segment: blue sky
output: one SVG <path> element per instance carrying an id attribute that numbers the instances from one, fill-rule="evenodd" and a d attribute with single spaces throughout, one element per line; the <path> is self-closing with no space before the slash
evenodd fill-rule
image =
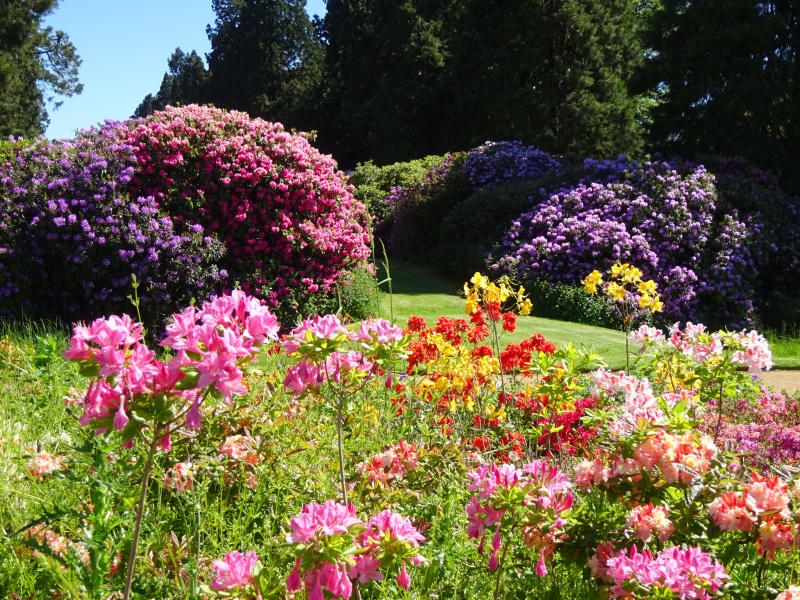
<path id="1" fill-rule="evenodd" d="M 177 46 L 188 52 L 194 49 L 203 57 L 211 49 L 205 32 L 206 26 L 215 20 L 210 0 L 67 0 L 61 0 L 55 12 L 47 18 L 45 24 L 64 31 L 70 38 L 83 62 L 78 77 L 85 87 L 82 94 L 68 98 L 61 98 L 65 103 L 57 110 L 48 107 L 51 122 L 45 134 L 48 138 L 72 137 L 76 130 L 86 128 L 108 119 L 121 120 L 129 118 L 146 94 L 157 92 L 167 65 L 167 59 Z M 324 0 L 308 0 L 307 9 L 310 14 L 325 14 Z"/>

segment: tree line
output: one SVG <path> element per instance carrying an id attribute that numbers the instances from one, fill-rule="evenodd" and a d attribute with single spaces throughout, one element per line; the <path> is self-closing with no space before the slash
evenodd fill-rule
<path id="1" fill-rule="evenodd" d="M 800 193 L 800 80 L 797 73 L 798 10 L 794 1 L 757 2 L 752 0 L 327 0 L 326 16 L 312 20 L 305 11 L 305 0 L 212 0 L 215 22 L 206 28 L 212 47 L 205 60 L 195 52 L 174 51 L 159 90 L 144 99 L 134 113 L 141 117 L 170 104 L 207 103 L 283 123 L 289 128 L 318 131 L 318 145 L 347 168 L 367 159 L 383 164 L 473 147 L 487 140 L 517 139 L 555 154 L 572 153 L 601 157 L 659 152 L 689 158 L 708 153 L 742 156 L 775 173 L 789 190 Z M 6 51 L 5 43 L 0 48 L 0 86 L 5 86 Z M 1 4 L 52 4 L 54 0 L 0 0 Z M 1 112 L 0 130 L 7 130 L 5 114 Z"/>

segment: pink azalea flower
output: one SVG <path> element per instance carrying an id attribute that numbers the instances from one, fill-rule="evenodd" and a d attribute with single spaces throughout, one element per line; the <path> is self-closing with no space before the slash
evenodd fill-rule
<path id="1" fill-rule="evenodd" d="M 362 323 L 358 332 L 353 335 L 353 340 L 368 343 L 377 342 L 381 344 L 386 344 L 401 341 L 403 337 L 403 332 L 401 328 L 394 325 L 382 318 L 374 320 L 369 320 Z"/>
<path id="2" fill-rule="evenodd" d="M 246 586 L 252 584 L 252 570 L 255 564 L 259 560 L 257 554 L 251 550 L 244 554 L 235 551 L 226 555 L 223 560 L 216 560 L 212 563 L 217 572 L 217 576 L 210 585 L 213 590 L 220 591 L 227 590 L 241 586 Z"/>

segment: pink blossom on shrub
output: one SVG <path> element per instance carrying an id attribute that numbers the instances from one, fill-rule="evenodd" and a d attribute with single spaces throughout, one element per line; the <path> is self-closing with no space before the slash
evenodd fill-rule
<path id="1" fill-rule="evenodd" d="M 636 546 L 632 546 L 629 553 L 623 553 L 606 559 L 605 577 L 613 582 L 611 598 L 648 598 L 659 588 L 668 589 L 680 599 L 697 599 L 706 600 L 717 594 L 725 580 L 729 578 L 722 567 L 714 558 L 697 547 L 681 548 L 676 546 L 668 548 L 654 557 L 649 551 L 638 552 Z"/>
<path id="2" fill-rule="evenodd" d="M 416 444 L 409 444 L 402 439 L 398 444 L 391 444 L 387 450 L 374 456 L 369 460 L 359 464 L 356 469 L 359 474 L 367 474 L 370 481 L 384 483 L 398 479 L 402 479 L 408 472 L 418 467 L 419 458 L 416 451 Z"/>
<path id="3" fill-rule="evenodd" d="M 671 520 L 667 517 L 668 509 L 662 506 L 654 506 L 652 502 L 646 505 L 635 507 L 630 513 L 626 521 L 625 528 L 634 530 L 634 535 L 640 540 L 645 543 L 649 543 L 655 535 L 659 541 L 664 542 L 674 533 L 676 529 Z"/>
<path id="4" fill-rule="evenodd" d="M 62 469 L 66 459 L 63 455 L 54 457 L 49 453 L 44 451 L 35 454 L 27 463 L 27 467 L 30 474 L 35 478 L 41 480 L 46 475 Z"/>
<path id="5" fill-rule="evenodd" d="M 179 108 L 169 107 L 148 117 L 104 127 L 102 133 L 132 147 L 139 166 L 129 184 L 131 193 L 151 195 L 184 229 L 200 228 L 208 236 L 217 236 L 227 249 L 227 259 L 222 263 L 229 282 L 242 281 L 243 291 L 266 300 L 272 308 L 307 313 L 314 305 L 308 303 L 320 292 L 330 293 L 343 271 L 364 262 L 370 253 L 366 209 L 352 198 L 352 191 L 331 157 L 320 154 L 310 143 L 311 135 L 286 132 L 280 124 L 250 118 L 243 113 L 193 105 Z"/>
<path id="6" fill-rule="evenodd" d="M 324 504 L 311 503 L 305 506 L 299 515 L 293 518 L 290 522 L 292 532 L 287 537 L 288 543 L 306 543 L 318 536 L 330 536 L 340 533 L 346 533 L 350 527 L 363 523 L 356 516 L 355 508 L 352 503 L 346 506 L 329 499 Z"/>
<path id="7" fill-rule="evenodd" d="M 252 570 L 258 560 L 257 554 L 253 551 L 249 551 L 243 554 L 237 551 L 225 555 L 224 560 L 214 560 L 213 565 L 217 572 L 217 576 L 209 586 L 214 590 L 220 591 L 232 589 L 241 586 L 249 586 L 253 581 Z"/>
<path id="8" fill-rule="evenodd" d="M 375 341 L 381 344 L 387 344 L 402 340 L 403 336 L 403 330 L 399 327 L 394 325 L 382 318 L 373 320 L 364 321 L 361 325 L 358 332 L 354 334 L 353 340 L 369 343 Z"/>
<path id="9" fill-rule="evenodd" d="M 194 489 L 194 467 L 189 461 L 176 464 L 165 473 L 164 478 L 164 487 L 178 494 L 181 494 Z"/>

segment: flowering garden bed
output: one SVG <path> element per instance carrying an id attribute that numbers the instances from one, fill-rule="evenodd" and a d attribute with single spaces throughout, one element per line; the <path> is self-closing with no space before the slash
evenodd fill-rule
<path id="1" fill-rule="evenodd" d="M 145 346 L 134 318 L 108 317 L 74 329 L 69 344 L 46 332 L 8 332 L 1 341 L 3 390 L 0 450 L 6 466 L 0 491 L 4 534 L 0 546 L 0 590 L 23 597 L 261 598 L 709 598 L 773 598 L 796 582 L 799 444 L 799 400 L 761 389 L 752 376 L 772 363 L 765 340 L 755 332 L 711 333 L 695 325 L 663 331 L 644 326 L 630 335 L 643 357 L 628 373 L 606 369 L 600 356 L 553 344 L 541 334 L 502 347 L 497 333 L 512 330 L 529 307 L 523 290 L 476 275 L 465 287 L 467 312 L 463 319 L 409 319 L 405 330 L 378 318 L 348 330 L 332 315 L 309 318 L 279 338 L 277 321 L 269 309 L 240 291 L 176 314 L 157 355 Z"/>

